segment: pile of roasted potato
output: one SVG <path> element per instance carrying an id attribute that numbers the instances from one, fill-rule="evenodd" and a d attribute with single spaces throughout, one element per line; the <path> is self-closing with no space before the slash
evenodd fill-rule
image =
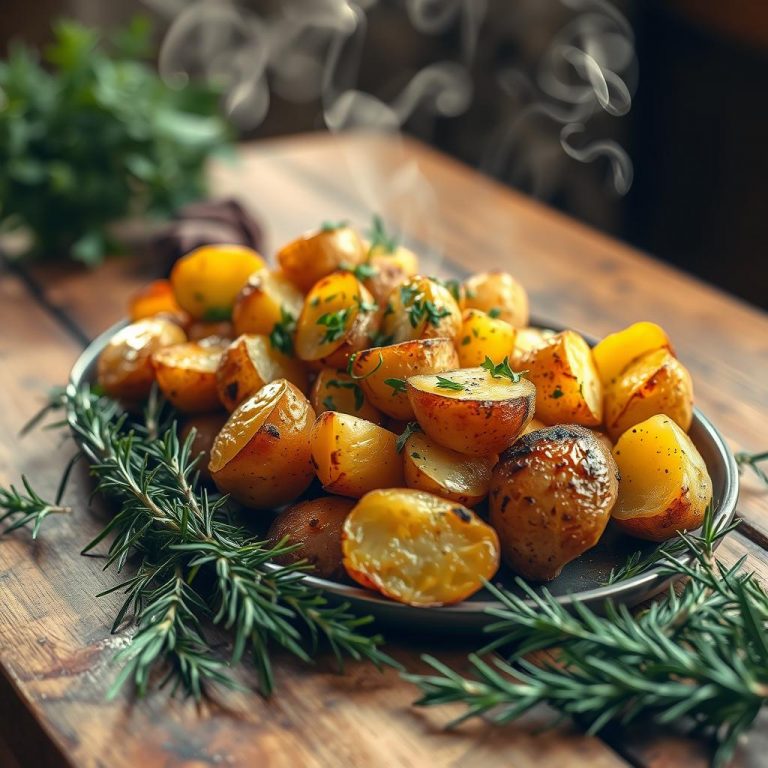
<path id="1" fill-rule="evenodd" d="M 269 539 L 295 545 L 282 561 L 308 560 L 322 578 L 350 578 L 391 598 L 414 605 L 436 606 L 464 600 L 495 575 L 501 560 L 525 578 L 542 582 L 557 577 L 563 566 L 596 544 L 610 522 L 633 536 L 658 541 L 700 525 L 713 491 L 707 468 L 687 434 L 692 418 L 692 381 L 661 327 L 644 321 L 604 338 L 594 349 L 573 329 L 560 332 L 530 327 L 528 297 L 523 287 L 507 272 L 484 272 L 459 282 L 420 275 L 417 255 L 377 231 L 370 242 L 344 223 L 327 225 L 282 247 L 272 268 L 256 253 L 241 246 L 217 245 L 196 249 L 176 263 L 169 280 L 155 281 L 131 300 L 130 323 L 111 338 L 98 360 L 98 382 L 105 392 L 132 407 L 147 398 L 154 383 L 183 416 L 183 435 L 193 434 L 203 479 L 270 521 Z"/>

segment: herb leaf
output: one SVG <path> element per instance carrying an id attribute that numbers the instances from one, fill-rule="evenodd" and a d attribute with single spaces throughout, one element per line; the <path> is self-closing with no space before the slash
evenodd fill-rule
<path id="1" fill-rule="evenodd" d="M 370 243 L 370 251 L 377 249 L 383 250 L 387 253 L 394 253 L 398 246 L 398 237 L 388 234 L 385 228 L 382 218 L 378 215 L 374 215 L 372 221 L 371 229 L 367 232 Z"/>
<path id="2" fill-rule="evenodd" d="M 296 320 L 292 313 L 281 306 L 281 320 L 275 324 L 269 336 L 271 346 L 286 355 L 293 355 L 293 338 L 296 328 Z"/>
<path id="3" fill-rule="evenodd" d="M 344 334 L 346 330 L 346 325 L 350 312 L 351 308 L 347 307 L 333 312 L 325 313 L 318 318 L 316 323 L 326 327 L 326 331 L 321 339 L 321 343 L 333 342 L 341 338 Z"/>
<path id="4" fill-rule="evenodd" d="M 465 389 L 464 385 L 444 377 L 437 375 L 437 388 L 458 391 L 462 391 Z"/>
<path id="5" fill-rule="evenodd" d="M 513 383 L 518 383 L 528 371 L 524 370 L 520 372 L 513 371 L 510 367 L 508 357 L 505 357 L 503 361 L 498 365 L 494 364 L 490 357 L 486 356 L 485 360 L 480 366 L 489 371 L 492 377 L 497 378 L 507 378 Z"/>
<path id="6" fill-rule="evenodd" d="M 402 434 L 397 438 L 396 445 L 397 452 L 400 453 L 403 451 L 405 444 L 412 434 L 423 431 L 418 423 L 414 421 L 407 424 Z"/>
<path id="7" fill-rule="evenodd" d="M 323 232 L 330 232 L 339 229 L 347 227 L 349 224 L 348 220 L 344 220 L 334 221 L 326 220 L 321 223 L 320 230 Z"/>
<path id="8" fill-rule="evenodd" d="M 405 379 L 395 378 L 389 378 L 384 380 L 384 384 L 385 384 L 393 389 L 392 395 L 394 396 L 397 394 L 402 393 L 407 391 L 407 387 Z"/>

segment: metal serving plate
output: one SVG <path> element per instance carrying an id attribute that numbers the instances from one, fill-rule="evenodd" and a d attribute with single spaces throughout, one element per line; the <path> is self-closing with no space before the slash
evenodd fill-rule
<path id="1" fill-rule="evenodd" d="M 624 564 L 628 556 L 639 549 L 650 553 L 656 545 L 633 539 L 620 533 L 609 525 L 598 545 L 565 567 L 559 577 L 545 586 L 563 605 L 579 602 L 599 611 L 607 598 L 632 606 L 657 594 L 669 585 L 670 579 L 655 569 L 612 585 L 605 585 L 611 570 Z M 375 616 L 377 624 L 395 626 L 402 630 L 419 634 L 470 634 L 478 632 L 493 619 L 486 613 L 486 609 L 501 605 L 484 589 L 459 605 L 436 608 L 413 607 L 394 602 L 348 582 L 330 581 L 307 574 L 304 578 L 308 584 L 320 588 L 333 600 L 348 602 L 356 611 Z M 689 434 L 705 461 L 712 479 L 714 514 L 718 526 L 727 525 L 734 518 L 738 494 L 738 469 L 732 453 L 711 421 L 698 409 L 694 409 L 693 421 Z M 83 351 L 71 371 L 70 384 L 76 387 L 94 380 L 98 355 L 114 333 L 126 324 L 121 322 L 106 330 Z M 513 574 L 503 567 L 493 581 L 517 592 Z M 553 324 L 533 322 L 541 327 L 556 328 Z"/>

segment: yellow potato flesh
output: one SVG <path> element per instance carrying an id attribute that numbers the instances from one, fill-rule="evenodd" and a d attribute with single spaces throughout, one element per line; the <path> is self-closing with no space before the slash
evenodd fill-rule
<path id="1" fill-rule="evenodd" d="M 465 507 L 430 494 L 411 489 L 389 489 L 369 493 L 352 509 L 344 524 L 343 545 L 344 565 L 351 577 L 363 585 L 374 589 L 391 598 L 410 605 L 433 606 L 455 603 L 468 597 L 482 587 L 482 579 L 491 579 L 498 569 L 499 545 L 496 532 Z"/>
<path id="2" fill-rule="evenodd" d="M 511 355 L 515 346 L 516 329 L 507 322 L 493 318 L 480 310 L 470 309 L 464 311 L 461 331 L 456 344 L 461 368 L 480 366 L 488 356 L 496 365 Z"/>
<path id="3" fill-rule="evenodd" d="M 606 386 L 613 381 L 636 359 L 648 353 L 661 349 L 666 349 L 672 352 L 671 344 L 664 330 L 655 323 L 645 321 L 636 323 L 618 332 L 608 335 L 594 347 L 593 352 L 596 367 L 602 382 Z"/>

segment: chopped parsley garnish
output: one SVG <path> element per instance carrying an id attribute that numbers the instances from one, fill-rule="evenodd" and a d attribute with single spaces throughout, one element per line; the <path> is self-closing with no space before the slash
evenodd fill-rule
<path id="1" fill-rule="evenodd" d="M 442 318 L 450 315 L 451 311 L 445 307 L 437 307 L 432 300 L 415 300 L 408 309 L 409 320 L 411 327 L 416 328 L 424 318 L 432 325 L 436 327 L 438 326 Z"/>
<path id="2" fill-rule="evenodd" d="M 458 391 L 462 391 L 465 389 L 464 385 L 444 377 L 437 375 L 437 388 Z"/>
<path id="3" fill-rule="evenodd" d="M 348 226 L 348 220 L 341 220 L 336 222 L 330 221 L 326 221 L 322 222 L 320 229 L 324 232 L 328 232 L 336 230 Z"/>
<path id="4" fill-rule="evenodd" d="M 206 322 L 222 322 L 230 320 L 232 316 L 232 307 L 211 307 L 205 311 L 202 319 Z"/>
<path id="5" fill-rule="evenodd" d="M 396 447 L 398 453 L 402 452 L 406 442 L 411 435 L 417 432 L 422 432 L 420 425 L 414 421 L 407 424 L 402 434 L 397 438 Z"/>
<path id="6" fill-rule="evenodd" d="M 293 355 L 293 335 L 296 329 L 296 320 L 292 313 L 281 306 L 281 320 L 275 324 L 269 336 L 271 346 L 286 355 Z"/>
<path id="7" fill-rule="evenodd" d="M 463 346 L 469 345 L 471 342 L 471 337 L 467 335 L 468 336 L 463 337 L 461 344 Z"/>
<path id="8" fill-rule="evenodd" d="M 393 389 L 392 395 L 394 396 L 397 394 L 405 392 L 407 388 L 406 383 L 404 379 L 394 378 L 389 378 L 384 380 L 384 384 L 385 384 Z"/>
<path id="9" fill-rule="evenodd" d="M 487 313 L 490 318 L 496 319 L 500 317 L 501 313 L 501 309 L 497 307 L 492 307 Z"/>
<path id="10" fill-rule="evenodd" d="M 330 388 L 349 389 L 353 391 L 355 403 L 355 410 L 358 411 L 364 406 L 364 393 L 358 384 L 354 381 L 347 382 L 336 379 L 332 379 L 327 382 L 326 386 Z"/>
<path id="11" fill-rule="evenodd" d="M 351 270 L 359 281 L 363 281 L 369 278 L 376 276 L 379 270 L 374 266 L 368 263 L 363 263 L 356 266 Z"/>
<path id="12" fill-rule="evenodd" d="M 317 324 L 327 327 L 325 333 L 321 340 L 321 343 L 333 342 L 341 338 L 344 334 L 346 330 L 346 323 L 351 309 L 348 307 L 337 311 L 325 313 L 316 320 Z"/>
<path id="13" fill-rule="evenodd" d="M 398 248 L 398 237 L 391 235 L 385 229 L 382 218 L 378 215 L 374 215 L 372 221 L 371 230 L 367 233 L 370 240 L 370 251 L 378 248 L 383 250 L 388 253 L 392 253 Z"/>
<path id="14" fill-rule="evenodd" d="M 441 285 L 446 288 L 457 302 L 460 302 L 462 298 L 462 282 L 457 279 L 444 279 L 432 276 L 429 279 Z"/>
<path id="15" fill-rule="evenodd" d="M 558 399 L 564 396 L 565 393 L 564 393 L 560 387 L 558 384 L 550 396 L 554 399 Z"/>
<path id="16" fill-rule="evenodd" d="M 516 372 L 511 369 L 509 365 L 508 357 L 505 357 L 503 361 L 497 366 L 487 355 L 481 367 L 487 370 L 495 378 L 500 378 L 504 377 L 509 379 L 513 383 L 518 383 L 527 371 Z"/>
<path id="17" fill-rule="evenodd" d="M 401 300 L 404 305 L 410 305 L 421 291 L 420 286 L 407 283 L 400 287 L 400 294 Z"/>
<path id="18" fill-rule="evenodd" d="M 327 395 L 322 402 L 323 406 L 328 410 L 332 411 L 336 411 L 337 409 L 332 397 Z"/>
<path id="19" fill-rule="evenodd" d="M 385 334 L 381 331 L 377 331 L 371 338 L 371 346 L 375 347 L 387 346 L 393 343 L 394 335 L 390 334 L 389 335 Z"/>
<path id="20" fill-rule="evenodd" d="M 378 310 L 378 305 L 374 302 L 368 302 L 363 299 L 359 296 L 355 296 L 355 300 L 359 307 L 360 311 L 366 313 L 370 312 L 374 312 Z"/>

